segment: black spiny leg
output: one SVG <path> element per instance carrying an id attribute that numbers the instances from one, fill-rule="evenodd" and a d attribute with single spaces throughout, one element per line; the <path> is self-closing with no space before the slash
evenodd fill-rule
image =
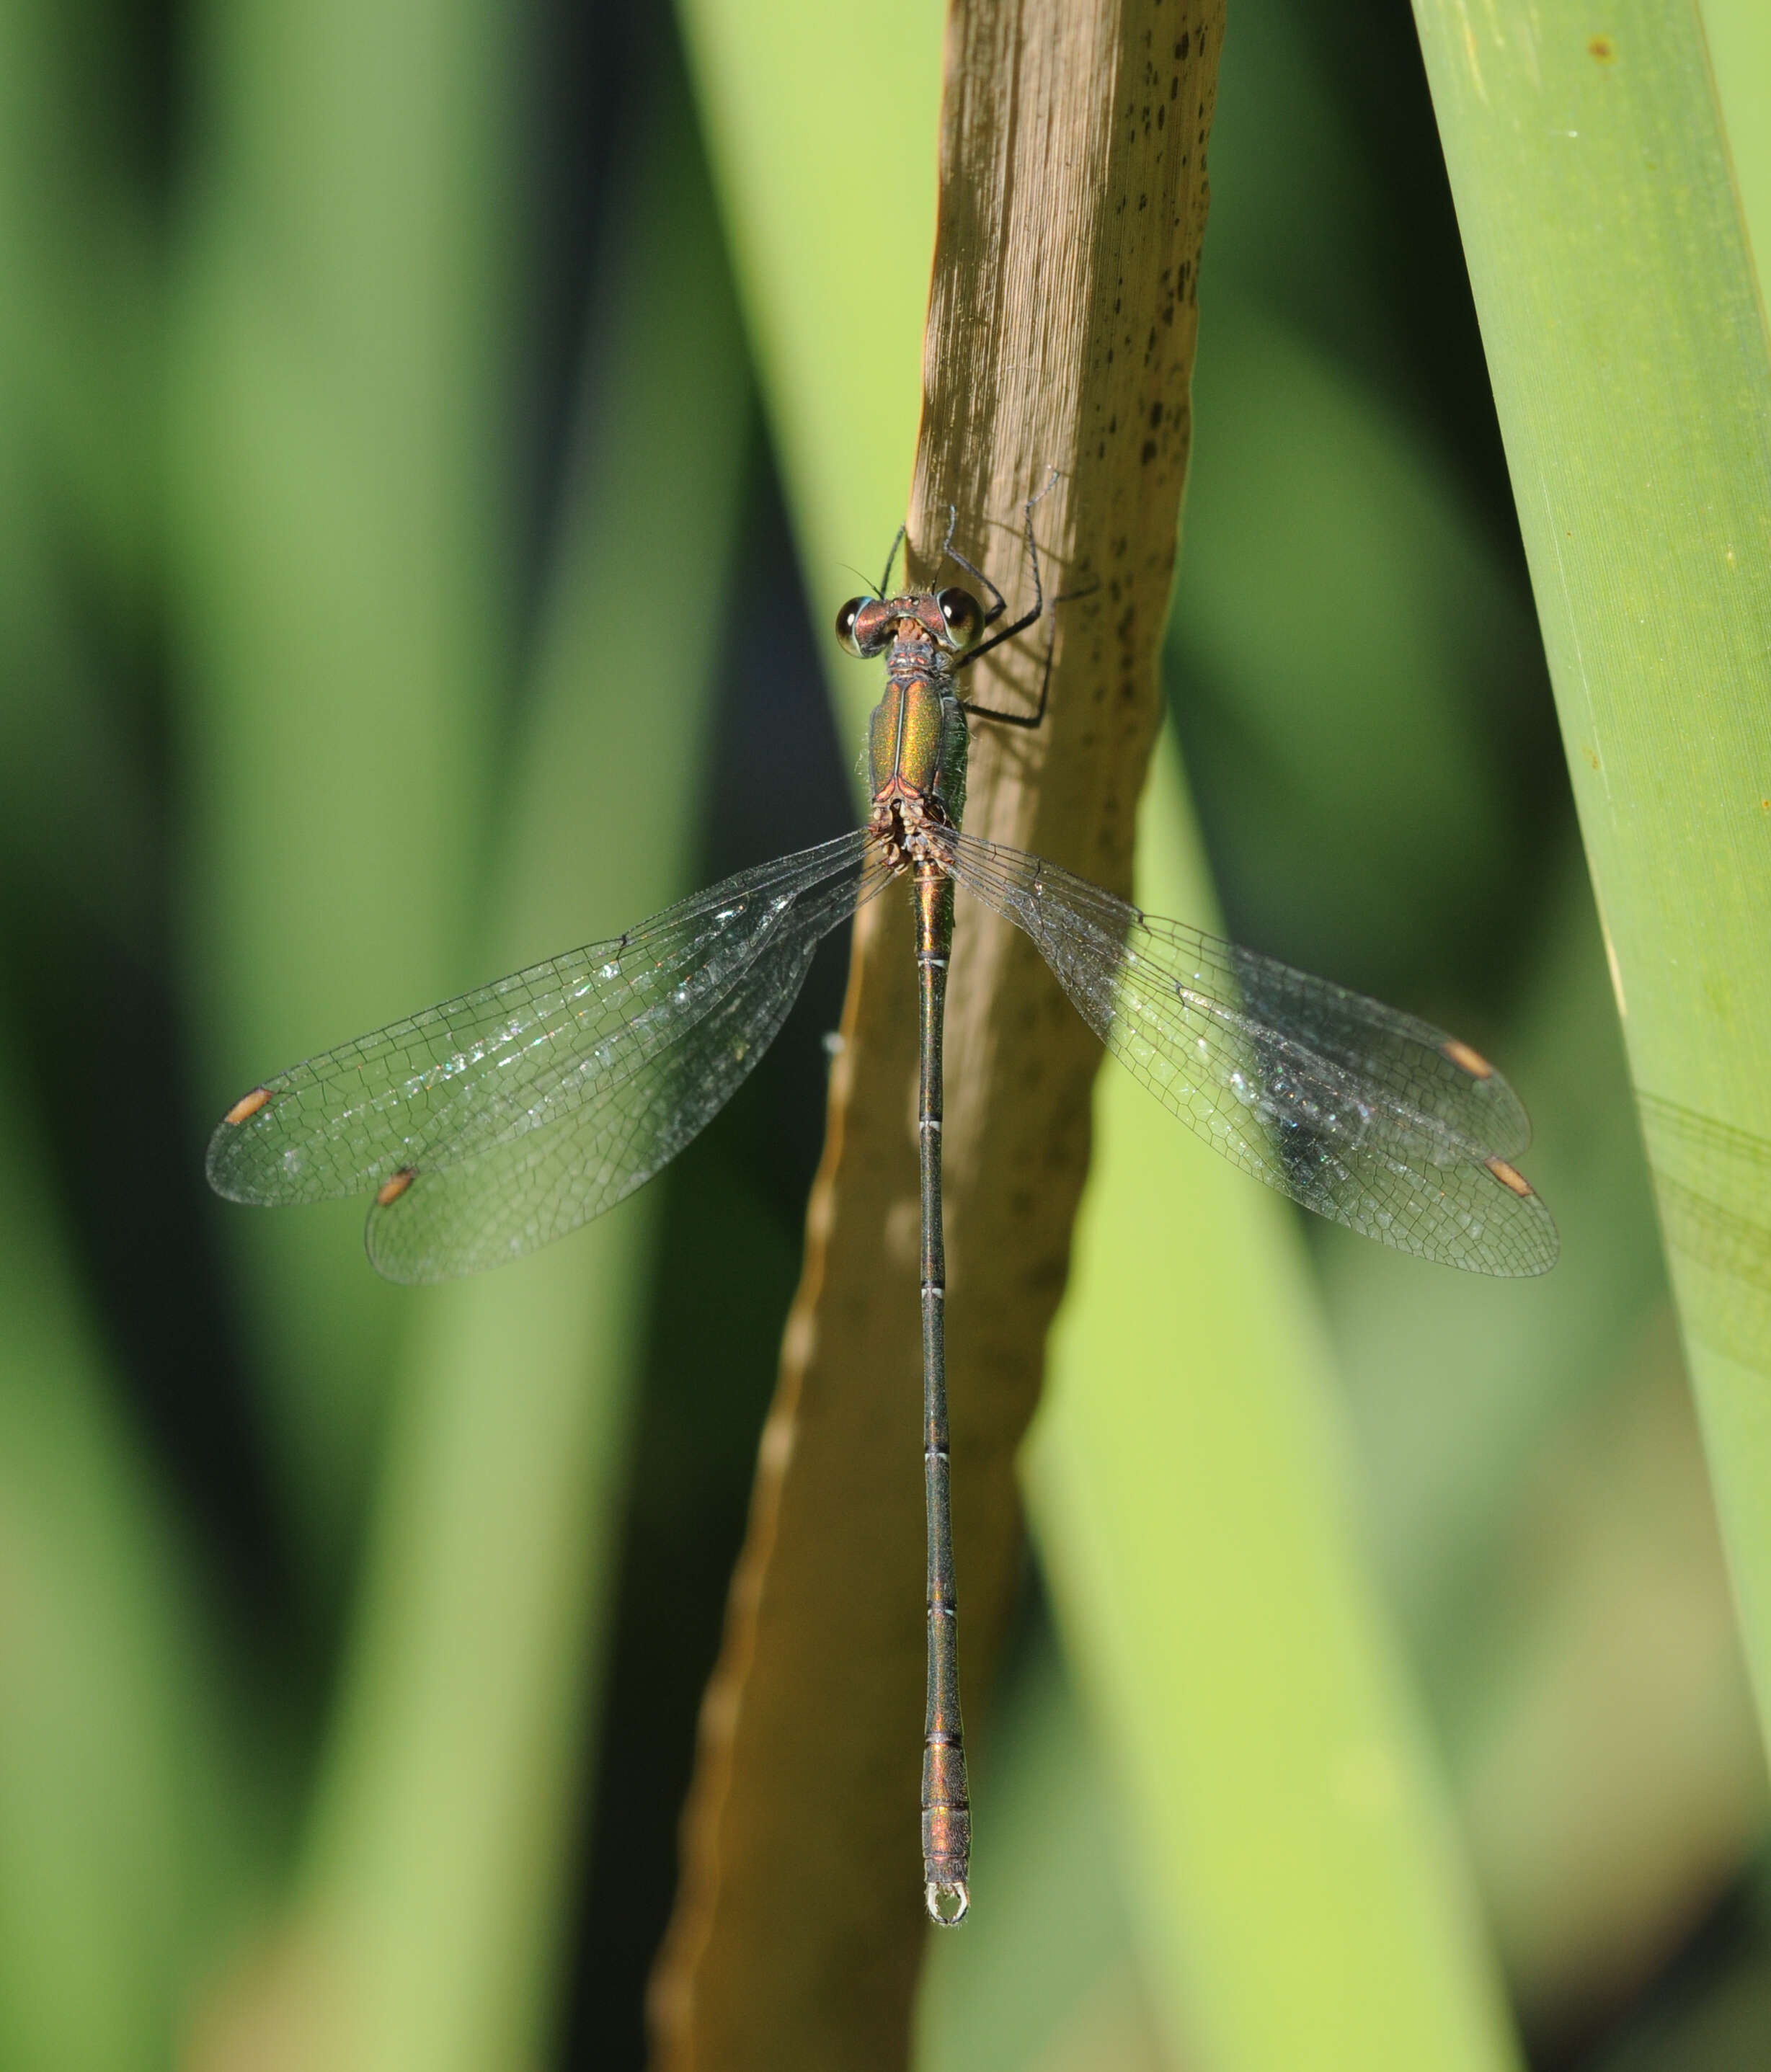
<path id="1" fill-rule="evenodd" d="M 989 627 L 1007 609 L 1007 598 L 987 574 L 953 548 L 951 543 L 957 521 L 957 505 L 949 503 L 949 523 L 935 568 L 938 575 L 941 562 L 950 559 L 978 581 L 989 594 L 992 601 L 983 618 L 983 625 Z M 1027 509 L 1029 513 L 1036 499 L 1030 500 Z"/>
<path id="2" fill-rule="evenodd" d="M 1043 490 L 1024 506 L 1024 532 L 1036 594 L 1035 606 L 1023 615 L 955 660 L 955 671 L 970 666 L 984 655 L 1028 630 L 1044 615 L 1046 610 L 1032 517 L 1033 506 L 1047 491 Z M 1056 632 L 1048 643 L 1037 706 L 1032 715 L 1011 713 L 961 701 L 961 709 L 970 717 L 1024 729 L 1035 729 L 1042 723 L 1047 705 Z M 954 561 L 986 585 L 997 601 L 984 623 L 988 625 L 1006 606 L 1001 594 L 982 573 L 949 548 L 949 552 Z M 1052 606 L 1069 600 L 1069 596 L 1052 598 Z M 1072 597 L 1089 594 L 1086 590 L 1068 594 Z"/>

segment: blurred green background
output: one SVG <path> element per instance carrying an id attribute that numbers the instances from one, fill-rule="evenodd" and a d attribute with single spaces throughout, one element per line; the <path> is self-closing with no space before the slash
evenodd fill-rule
<path id="1" fill-rule="evenodd" d="M 671 1901 L 676 1823 L 798 1252 L 843 970 L 838 941 L 754 1079 L 662 1181 L 555 1252 L 460 1290 L 396 1291 L 368 1271 L 352 1208 L 261 1219 L 207 1197 L 201 1153 L 212 1118 L 264 1072 L 502 969 L 620 927 L 698 883 L 839 831 L 853 813 L 858 683 L 830 698 L 828 617 L 890 539 L 909 481 L 921 309 L 869 310 L 879 250 L 919 280 L 932 224 L 939 10 L 768 11 L 780 141 L 748 143 L 712 83 L 735 10 L 607 6 L 299 0 L 257 9 L 8 1 L 0 17 L 0 2064 L 92 2072 L 171 2065 L 638 2066 L 645 1979 Z M 1165 671 L 1172 720 L 1230 932 L 1453 1027 L 1505 1065 L 1540 1125 L 1530 1170 L 1561 1222 L 1563 1264 L 1530 1291 L 1477 1285 L 1312 1227 L 1307 1266 L 1345 1408 L 1351 1525 L 1406 1666 L 1531 2064 L 1732 2072 L 1771 2054 L 1771 1924 L 1763 1772 L 1456 223 L 1408 8 L 1248 0 L 1232 10 L 1213 138 L 1192 471 Z M 1023 1615 L 980 1753 L 978 1844 L 994 1901 L 936 1950 L 918 2017 L 921 2066 L 1057 2072 L 1187 2064 L 1140 1917 L 1135 1796 L 1093 1819 L 1098 1725 L 1048 1606 L 1067 1586 L 1030 1556 Z M 834 163 L 813 257 L 822 306 L 796 307 L 758 195 L 831 130 L 896 213 L 860 211 Z M 799 72 L 818 56 L 854 72 L 853 106 Z"/>

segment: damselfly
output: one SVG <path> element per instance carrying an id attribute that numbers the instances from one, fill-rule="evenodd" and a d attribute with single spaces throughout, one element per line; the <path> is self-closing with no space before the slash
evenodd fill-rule
<path id="1" fill-rule="evenodd" d="M 610 940 L 533 967 L 329 1051 L 263 1083 L 234 1104 L 212 1137 L 207 1166 L 211 1184 L 231 1199 L 268 1205 L 372 1194 L 365 1242 L 376 1268 L 399 1282 L 441 1281 L 524 1256 L 603 1211 L 660 1170 L 723 1106 L 781 1027 L 821 940 L 896 878 L 914 893 L 918 974 L 928 1667 L 922 1809 L 925 1902 L 937 1922 L 957 1923 L 969 1907 L 970 1811 L 958 1691 L 944 1350 L 945 1274 L 941 1204 L 942 1026 L 956 886 L 1030 935 L 1085 1022 L 1161 1103 L 1237 1166 L 1304 1205 L 1398 1250 L 1489 1275 L 1533 1276 L 1555 1263 L 1558 1240 L 1550 1215 L 1514 1164 L 1529 1140 L 1526 1113 L 1504 1079 L 1470 1047 L 1434 1026 L 1182 923 L 1155 919 L 1053 865 L 962 832 L 970 721 L 1032 728 L 1043 719 L 1051 657 L 1035 711 L 1012 714 L 962 700 L 957 676 L 1046 614 L 1029 502 L 1024 529 L 1035 603 L 1007 626 L 1003 593 L 948 543 L 942 553 L 989 593 L 988 609 L 965 586 L 890 591 L 901 530 L 877 590 L 844 604 L 835 630 L 851 655 L 886 657 L 886 685 L 870 726 L 871 816 L 855 832 L 735 876 Z"/>

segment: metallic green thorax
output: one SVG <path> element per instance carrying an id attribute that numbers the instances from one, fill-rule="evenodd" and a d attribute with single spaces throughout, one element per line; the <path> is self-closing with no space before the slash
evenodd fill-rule
<path id="1" fill-rule="evenodd" d="M 903 619 L 888 656 L 887 686 L 871 721 L 869 742 L 869 783 L 875 806 L 910 799 L 937 806 L 950 824 L 960 825 L 964 806 L 968 741 L 967 723 L 954 690 L 950 660 L 916 619 Z"/>

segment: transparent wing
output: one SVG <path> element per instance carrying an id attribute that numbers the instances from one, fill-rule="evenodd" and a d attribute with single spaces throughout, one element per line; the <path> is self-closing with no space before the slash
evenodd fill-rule
<path id="1" fill-rule="evenodd" d="M 1529 1142 L 1528 1119 L 1506 1081 L 1468 1047 L 1427 1023 L 1180 923 L 1153 918 L 1065 871 L 1019 851 L 945 832 L 938 838 L 954 882 L 1026 931 L 1089 1026 L 1163 1104 L 1234 1163 L 1307 1207 L 1397 1249 L 1489 1275 L 1534 1276 L 1555 1264 L 1559 1243 L 1549 1213 L 1510 1163 Z"/>
<path id="2" fill-rule="evenodd" d="M 212 1185 L 236 1201 L 280 1204 L 376 1193 L 367 1234 L 371 1259 L 389 1278 L 415 1281 L 449 1278 L 523 1255 L 602 1211 L 656 1173 L 719 1111 L 774 1037 L 797 994 L 819 941 L 891 875 L 862 830 L 727 880 L 616 939 L 535 966 L 310 1059 L 246 1096 L 213 1133 L 207 1165 Z"/>

